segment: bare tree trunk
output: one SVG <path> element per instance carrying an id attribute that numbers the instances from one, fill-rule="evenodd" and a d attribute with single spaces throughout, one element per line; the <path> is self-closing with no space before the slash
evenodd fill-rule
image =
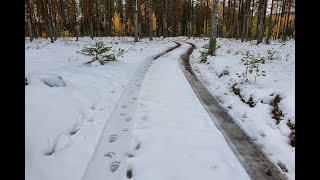
<path id="1" fill-rule="evenodd" d="M 191 4 L 191 0 L 188 0 L 187 9 L 187 35 L 189 40 L 191 36 L 191 23 L 190 21 L 191 17 L 190 13 L 191 15 L 190 10 L 191 12 L 190 8 Z M 207 27 L 207 18 L 206 21 L 205 27 Z"/>
<path id="2" fill-rule="evenodd" d="M 62 18 L 61 16 L 62 22 L 62 27 L 63 31 L 66 25 L 65 20 L 66 22 L 65 13 L 65 8 L 63 2 L 63 0 L 60 0 L 60 6 L 61 14 Z"/>
<path id="3" fill-rule="evenodd" d="M 252 19 L 251 14 L 251 9 L 250 11 L 251 4 L 251 0 L 248 0 L 248 4 L 247 11 L 248 15 L 247 13 L 247 20 L 246 24 L 247 22 L 245 33 L 245 38 L 247 42 L 249 37 L 249 32 L 251 28 L 251 17 Z"/>
<path id="4" fill-rule="evenodd" d="M 283 18 L 285 10 L 285 8 L 286 0 L 283 0 L 282 3 L 281 13 L 280 17 L 279 21 L 280 20 L 278 27 L 278 32 L 277 30 L 278 34 L 277 32 L 277 38 L 280 39 L 280 35 L 282 35 L 283 31 L 282 27 L 283 23 L 281 22 L 283 22 Z M 281 27 L 281 31 L 280 33 L 280 29 Z"/>
<path id="5" fill-rule="evenodd" d="M 211 25 L 211 29 L 210 38 L 208 54 L 211 55 L 215 55 L 216 51 L 216 45 L 217 29 L 218 17 L 217 19 L 218 4 L 219 0 L 214 0 L 212 11 Z"/>
<path id="6" fill-rule="evenodd" d="M 164 6 L 165 10 L 165 12 L 163 14 L 163 34 L 166 39 L 167 36 L 167 29 L 168 31 L 167 27 L 168 29 L 167 24 L 167 20 L 168 6 L 168 0 L 164 0 L 165 2 Z"/>
<path id="7" fill-rule="evenodd" d="M 48 17 L 47 15 L 48 19 L 48 23 L 49 27 L 48 28 L 50 37 L 51 43 L 54 43 L 53 28 L 52 22 L 52 18 L 50 8 L 51 10 L 50 4 L 51 6 L 50 0 L 48 0 L 45 5 L 46 6 L 46 10 Z"/>
<path id="8" fill-rule="evenodd" d="M 77 19 L 76 14 L 76 5 L 75 0 L 73 2 L 74 15 L 73 13 L 74 18 L 73 16 L 74 20 L 74 30 L 76 38 L 76 41 L 78 41 L 79 31 Z"/>
<path id="9" fill-rule="evenodd" d="M 269 41 L 271 33 L 271 28 L 272 16 L 273 10 L 274 0 L 272 0 L 271 5 L 271 9 L 270 16 L 268 24 L 268 28 L 267 37 L 265 41 L 266 45 L 267 44 L 271 43 Z"/>
<path id="10" fill-rule="evenodd" d="M 138 42 L 138 12 L 136 8 L 134 11 L 134 30 L 135 38 L 134 42 Z"/>
<path id="11" fill-rule="evenodd" d="M 27 18 L 28 28 L 30 40 L 30 42 L 32 42 L 34 38 L 32 29 L 31 22 L 29 18 Z"/>
<path id="12" fill-rule="evenodd" d="M 195 1 L 191 1 L 191 17 L 190 22 L 191 20 L 190 25 L 191 29 L 190 27 L 191 31 L 190 32 L 190 36 L 194 36 L 194 32 L 193 34 L 194 30 L 194 26 L 195 28 L 194 23 L 195 22 L 194 19 L 193 6 L 193 2 Z M 189 38 L 190 40 L 190 37 Z"/>
<path id="13" fill-rule="evenodd" d="M 209 29 L 208 31 L 209 24 L 208 26 L 209 22 L 208 23 L 209 19 L 209 0 L 206 0 L 206 10 L 205 25 L 205 35 L 208 35 L 209 33 Z M 189 1 L 189 5 L 190 7 L 191 1 L 190 0 Z"/>
<path id="14" fill-rule="evenodd" d="M 107 0 L 104 1 L 104 7 L 103 12 L 104 16 L 103 14 L 104 20 L 103 19 L 104 24 L 103 22 L 103 28 L 104 36 L 107 36 L 108 35 L 107 28 L 107 6 L 108 8 L 107 4 Z"/>
<path id="15" fill-rule="evenodd" d="M 285 25 L 284 30 L 284 34 L 283 32 L 282 38 L 283 42 L 285 42 L 287 37 L 288 31 L 288 25 L 290 14 L 292 0 L 289 0 L 288 9 L 288 11 Z"/>
<path id="16" fill-rule="evenodd" d="M 221 37 L 224 37 L 225 36 L 224 31 L 225 17 L 225 0 L 223 0 L 222 4 L 223 8 L 222 13 L 222 18 L 221 33 Z"/>
<path id="17" fill-rule="evenodd" d="M 90 21 L 90 36 L 92 40 L 94 38 L 94 34 L 93 25 L 94 27 L 93 22 L 94 24 L 93 19 L 93 5 L 92 0 L 89 0 L 89 15 L 90 19 L 89 17 Z"/>
<path id="18" fill-rule="evenodd" d="M 236 16 L 236 0 L 234 0 L 233 3 L 233 13 L 232 17 L 231 30 L 231 36 L 234 37 L 235 37 L 236 27 L 236 22 L 235 24 Z"/>
<path id="19" fill-rule="evenodd" d="M 246 0 L 245 4 L 244 5 L 244 17 L 242 31 L 241 37 L 241 41 L 243 42 L 248 30 L 248 25 L 250 13 L 250 4 L 251 0 Z"/>
<path id="20" fill-rule="evenodd" d="M 235 36 L 236 39 L 239 39 L 240 37 L 241 30 L 242 24 L 243 7 L 243 1 L 245 0 L 239 0 L 238 11 L 238 17 L 236 26 L 238 26 L 234 29 L 236 29 Z"/>
<path id="21" fill-rule="evenodd" d="M 257 40 L 257 44 L 262 43 L 264 31 L 264 27 L 263 22 L 265 17 L 264 16 L 264 11 L 266 7 L 266 4 L 267 0 L 260 0 L 260 4 L 261 8 L 260 9 L 259 15 L 260 19 L 259 17 L 258 33 Z"/>
<path id="22" fill-rule="evenodd" d="M 30 0 L 28 0 L 26 4 L 25 3 L 26 8 L 25 6 L 27 14 L 26 19 L 27 17 L 26 21 L 27 19 L 28 28 L 30 40 L 30 42 L 32 42 L 34 38 L 34 35 L 32 25 L 32 14 L 33 8 L 31 8 L 31 4 Z"/>
<path id="23" fill-rule="evenodd" d="M 108 10 L 107 14 L 108 14 L 107 18 L 108 28 L 108 34 L 109 36 L 113 36 L 112 25 L 112 12 L 113 14 L 112 7 L 112 2 L 113 4 L 112 0 L 107 0 L 108 6 Z"/>
<path id="24" fill-rule="evenodd" d="M 101 35 L 100 24 L 99 11 L 98 4 L 98 0 L 96 0 L 96 4 L 95 2 L 96 6 L 96 13 L 97 27 L 97 36 L 100 37 Z"/>
<path id="25" fill-rule="evenodd" d="M 152 0 L 149 0 L 149 40 L 152 41 L 153 41 L 153 15 L 152 4 Z"/>
<path id="26" fill-rule="evenodd" d="M 249 21 L 250 24 L 248 32 L 248 36 L 247 40 L 252 40 L 253 36 L 253 30 L 252 25 L 253 27 L 253 23 L 254 15 L 253 17 L 254 14 L 255 0 L 252 0 L 252 8 L 250 16 L 250 23 Z"/>
<path id="27" fill-rule="evenodd" d="M 274 34 L 273 39 L 276 39 L 277 37 L 277 29 L 279 20 L 278 15 L 279 17 L 278 13 L 279 7 L 279 1 L 276 1 L 276 8 L 275 23 L 275 36 Z"/>
<path id="28" fill-rule="evenodd" d="M 141 0 L 137 0 L 137 4 L 138 16 L 138 28 L 139 34 L 138 32 L 139 35 L 140 40 L 142 37 L 142 23 L 141 25 L 142 21 L 141 4 Z"/>

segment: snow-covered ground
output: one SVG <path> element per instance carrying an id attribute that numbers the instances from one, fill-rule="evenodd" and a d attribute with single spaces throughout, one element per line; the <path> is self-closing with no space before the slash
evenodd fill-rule
<path id="1" fill-rule="evenodd" d="M 295 124 L 295 41 L 291 40 L 285 43 L 281 43 L 277 41 L 271 41 L 271 45 L 262 44 L 256 45 L 256 41 L 248 42 L 241 42 L 240 40 L 222 39 L 218 38 L 217 43 L 219 47 L 216 56 L 209 56 L 206 63 L 200 63 L 201 56 L 201 52 L 206 50 L 202 47 L 208 43 L 208 38 L 195 38 L 187 41 L 193 43 L 198 47 L 196 48 L 191 56 L 191 64 L 194 70 L 210 93 L 214 95 L 233 118 L 245 131 L 262 149 L 270 159 L 284 169 L 286 175 L 291 179 L 295 179 L 295 148 L 291 146 L 289 136 L 292 130 L 288 127 L 287 123 Z M 246 82 L 243 74 L 246 70 L 245 62 L 241 61 L 247 53 L 256 59 L 265 58 L 265 63 L 255 63 L 258 66 L 260 75 L 255 78 L 256 68 L 253 68 L 252 75 L 248 70 L 248 81 Z M 277 94 L 281 99 L 277 105 L 283 116 L 279 124 L 273 117 L 274 106 L 272 104 Z M 250 97 L 253 103 L 253 108 L 246 103 L 250 102 Z M 240 92 L 241 99 L 234 91 Z"/>
<path id="2" fill-rule="evenodd" d="M 248 179 L 247 175 L 226 143 L 222 135 L 214 125 L 196 97 L 178 65 L 180 54 L 185 52 L 188 46 L 183 42 L 181 48 L 165 55 L 154 62 L 153 66 L 141 66 L 155 55 L 175 45 L 172 41 L 185 41 L 187 37 L 165 38 L 154 38 L 153 42 L 143 39 L 137 43 L 133 43 L 133 38 L 95 38 L 101 40 L 108 46 L 112 46 L 111 52 L 118 56 L 118 61 L 108 63 L 102 66 L 96 62 L 89 66 L 83 64 L 91 59 L 78 53 L 85 45 L 92 45 L 95 41 L 87 37 L 75 42 L 75 38 L 60 39 L 52 44 L 49 40 L 37 39 L 30 43 L 26 37 L 25 44 L 26 59 L 25 72 L 29 84 L 25 88 L 26 113 L 25 126 L 25 171 L 27 180 L 71 180 L 80 180 L 86 172 L 86 168 L 90 169 L 90 160 L 95 159 L 96 149 L 101 136 L 105 142 L 118 139 L 113 145 L 130 138 L 128 134 L 132 134 L 132 151 L 129 155 L 126 163 L 118 159 L 119 154 L 114 154 L 112 149 L 104 155 L 107 160 L 105 166 L 107 171 L 120 166 L 123 170 L 132 169 L 133 179 Z M 201 47 L 208 42 L 207 38 L 190 38 L 189 42 L 194 43 L 197 47 L 191 56 L 191 63 L 198 76 L 211 93 L 218 99 L 236 121 L 261 148 L 275 164 L 284 164 L 290 180 L 295 179 L 295 148 L 291 146 L 288 136 L 291 132 L 287 122 L 295 123 L 295 89 L 294 78 L 295 74 L 294 41 L 289 41 L 285 44 L 274 41 L 269 45 L 261 44 L 257 46 L 254 42 L 241 42 L 236 40 L 218 39 L 219 48 L 215 57 L 209 57 L 207 63 L 199 63 Z M 248 75 L 249 82 L 244 82 L 242 74 L 246 68 L 241 60 L 246 54 L 246 50 L 256 58 L 265 57 L 265 64 L 258 64 L 261 75 L 255 80 L 254 73 Z M 277 94 L 282 98 L 277 105 L 284 116 L 278 125 L 272 117 L 274 108 L 271 104 Z M 131 118 L 124 121 L 125 127 L 116 122 L 121 117 L 112 115 L 130 115 Z M 137 108 L 137 115 L 133 109 L 126 114 L 117 110 L 117 106 L 128 110 Z M 110 118 L 110 124 L 116 124 L 103 132 L 105 125 Z M 233 85 L 239 91 L 243 101 L 232 90 Z M 252 96 L 254 108 L 245 103 L 249 101 Z M 120 143 L 119 148 L 130 144 Z M 274 53 L 271 59 L 267 51 Z M 120 56 L 121 48 L 125 53 Z M 134 123 L 129 126 L 125 121 Z M 127 151 L 122 148 L 121 153 Z"/>
<path id="3" fill-rule="evenodd" d="M 116 103 L 139 65 L 142 61 L 163 51 L 171 47 L 175 46 L 175 43 L 157 38 L 152 42 L 144 39 L 137 43 L 133 43 L 133 38 L 96 38 L 103 40 L 106 46 L 112 46 L 112 52 L 117 56 L 120 48 L 125 51 L 124 55 L 118 57 L 118 61 L 114 62 L 109 62 L 103 66 L 95 63 L 90 66 L 83 64 L 91 59 L 75 52 L 82 49 L 84 45 L 92 45 L 95 41 L 88 38 L 81 38 L 76 42 L 74 38 L 60 39 L 51 45 L 50 40 L 36 39 L 30 43 L 26 37 L 25 43 L 25 74 L 28 80 L 29 85 L 25 86 L 25 99 L 26 103 L 25 116 L 25 170 L 26 180 L 64 180 L 80 180 L 93 153 L 100 137 L 105 124 Z"/>
<path id="4" fill-rule="evenodd" d="M 250 179 L 246 172 L 228 145 L 222 134 L 216 127 L 194 92 L 180 68 L 179 63 L 180 55 L 185 54 L 190 45 L 182 43 L 181 48 L 177 49 L 158 59 L 151 67 L 147 73 L 138 98 L 139 104 L 135 118 L 135 124 L 132 135 L 131 153 L 132 157 L 127 159 L 128 170 L 132 170 L 133 175 L 132 179 L 141 180 L 193 180 L 197 179 L 206 180 L 217 179 L 221 180 L 242 179 L 240 180 Z"/>

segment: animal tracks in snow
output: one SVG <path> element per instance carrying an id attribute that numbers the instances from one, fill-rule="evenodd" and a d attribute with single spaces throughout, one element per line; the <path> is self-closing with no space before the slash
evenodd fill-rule
<path id="1" fill-rule="evenodd" d="M 111 134 L 109 138 L 109 142 L 111 143 L 116 141 L 118 137 L 119 136 L 115 134 Z"/>
<path id="2" fill-rule="evenodd" d="M 109 168 L 111 172 L 115 172 L 119 167 L 120 166 L 120 162 L 118 161 L 114 161 L 110 163 L 110 167 Z"/>
<path id="3" fill-rule="evenodd" d="M 132 119 L 132 117 L 126 117 L 125 120 L 126 122 L 130 122 Z"/>
<path id="4" fill-rule="evenodd" d="M 120 106 L 123 108 L 127 108 L 129 106 L 125 105 Z"/>
<path id="5" fill-rule="evenodd" d="M 114 152 L 109 152 L 103 155 L 106 157 L 107 157 L 111 158 L 117 154 Z"/>
<path id="6" fill-rule="evenodd" d="M 82 180 L 106 180 L 104 179 L 112 180 L 118 180 L 127 175 L 128 179 L 132 177 L 132 169 L 125 165 L 126 159 L 134 157 L 133 152 L 129 153 L 131 136 L 131 130 L 134 124 L 135 114 L 138 106 L 140 106 L 138 98 L 146 74 L 154 61 L 154 58 L 148 58 L 141 63 L 130 81 L 124 89 L 117 103 L 109 117 L 102 132 L 101 137 L 95 150 L 91 160 L 88 165 L 87 169 L 82 178 Z M 90 110 L 100 110 L 101 106 L 93 105 L 96 106 Z M 132 147 L 136 150 L 140 149 L 140 143 Z M 165 54 L 165 52 L 158 56 Z"/>

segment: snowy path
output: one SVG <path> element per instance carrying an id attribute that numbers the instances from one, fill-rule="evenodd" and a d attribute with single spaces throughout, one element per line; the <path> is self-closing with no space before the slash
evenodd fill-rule
<path id="1" fill-rule="evenodd" d="M 82 179 L 85 180 L 115 179 L 119 179 L 123 174 L 125 170 L 122 164 L 127 155 L 129 144 L 131 138 L 130 136 L 133 125 L 133 120 L 137 106 L 137 97 L 140 91 L 142 83 L 147 72 L 152 63 L 158 58 L 176 48 L 180 46 L 178 43 L 176 47 L 170 48 L 164 52 L 159 54 L 152 58 L 144 60 L 140 65 L 120 98 L 108 120 L 103 131 L 103 133 L 96 148 L 96 150 L 92 158 L 87 167 L 87 169 Z"/>
<path id="2" fill-rule="evenodd" d="M 127 173 L 132 179 L 143 180 L 189 180 L 199 179 L 203 180 L 210 179 L 250 179 L 246 172 L 230 149 L 220 131 L 214 125 L 211 119 L 204 108 L 199 101 L 181 70 L 179 66 L 179 61 L 180 55 L 185 53 L 190 46 L 184 43 L 180 48 L 158 59 L 152 66 L 148 72 L 144 81 L 138 101 L 140 105 L 137 110 L 135 118 L 135 127 L 132 134 L 133 138 L 130 155 L 127 160 L 127 170 L 131 173 Z"/>
<path id="3" fill-rule="evenodd" d="M 204 180 L 209 179 L 250 179 L 248 175 L 228 145 L 222 134 L 215 126 L 179 67 L 179 59 L 181 55 L 185 54 L 190 45 L 183 43 L 181 47 L 160 57 L 156 61 L 149 59 L 142 63 L 120 99 L 108 121 L 95 153 L 92 158 L 82 180 L 98 180 L 102 179 L 115 180 L 125 179 L 148 180 L 190 180 L 199 179 Z"/>

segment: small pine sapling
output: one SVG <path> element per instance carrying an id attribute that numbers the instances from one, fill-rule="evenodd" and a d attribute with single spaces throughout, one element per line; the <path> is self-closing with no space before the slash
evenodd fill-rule
<path id="1" fill-rule="evenodd" d="M 250 75 L 251 74 L 254 72 L 255 72 L 255 79 L 254 83 L 256 83 L 256 80 L 257 76 L 265 76 L 265 71 L 260 71 L 259 66 L 261 64 L 265 64 L 265 59 L 263 58 L 258 59 L 253 57 L 254 56 L 250 54 L 248 50 L 246 53 L 246 54 L 241 60 L 244 64 L 246 67 L 245 71 L 246 72 L 242 73 L 244 80 L 244 82 L 248 82 L 249 80 L 248 75 L 248 71 Z"/>
<path id="2" fill-rule="evenodd" d="M 105 54 L 112 49 L 110 48 L 112 47 L 105 47 L 105 45 L 102 41 L 98 41 L 100 42 L 96 42 L 92 47 L 86 47 L 83 49 L 79 51 L 76 51 L 79 53 L 88 56 L 92 56 L 92 60 L 88 62 L 84 63 L 87 64 L 89 64 L 95 61 L 99 61 L 101 65 L 103 65 L 109 61 L 116 61 L 115 55 L 113 54 Z"/>

